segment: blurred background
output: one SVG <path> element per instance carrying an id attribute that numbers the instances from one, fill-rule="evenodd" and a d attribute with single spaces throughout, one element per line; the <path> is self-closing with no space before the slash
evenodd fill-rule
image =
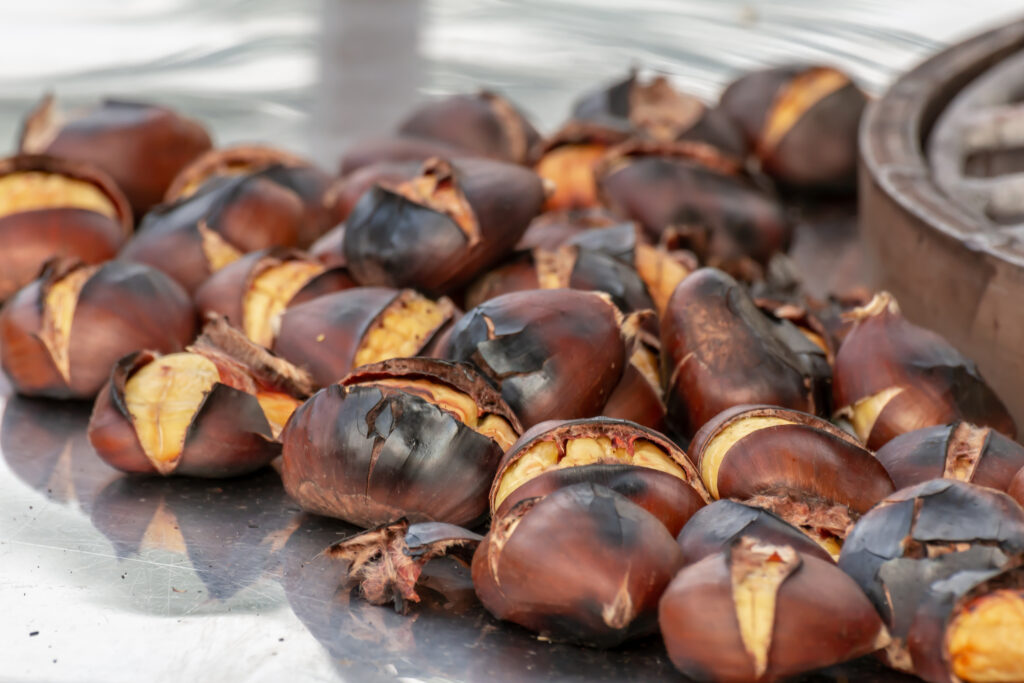
<path id="1" fill-rule="evenodd" d="M 589 86 L 621 76 L 632 65 L 670 74 L 678 85 L 709 100 L 738 71 L 767 63 L 804 60 L 832 63 L 851 72 L 867 90 L 878 95 L 893 77 L 944 46 L 1021 12 L 1007 0 L 904 0 L 896 3 L 885 0 L 703 0 L 519 0 L 132 0 L 39 0 L 29 3 L 0 2 L 0 138 L 12 145 L 25 110 L 47 90 L 74 104 L 104 95 L 162 101 L 207 121 L 219 143 L 264 140 L 311 156 L 331 170 L 346 142 L 363 135 L 384 132 L 416 101 L 430 95 L 489 87 L 504 92 L 527 111 L 541 129 L 548 132 L 567 116 L 569 103 Z"/>

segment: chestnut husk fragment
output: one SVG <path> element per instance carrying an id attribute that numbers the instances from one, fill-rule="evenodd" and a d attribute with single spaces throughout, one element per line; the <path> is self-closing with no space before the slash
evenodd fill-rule
<path id="1" fill-rule="evenodd" d="M 857 585 L 831 562 L 799 552 L 791 546 L 767 544 L 753 538 L 741 537 L 728 549 L 682 569 L 669 585 L 659 603 L 659 623 L 669 656 L 680 673 L 697 680 L 713 680 L 725 683 L 769 683 L 790 676 L 857 658 L 883 648 L 890 640 L 884 625 Z M 765 586 L 753 584 L 750 597 L 736 592 L 767 566 L 780 565 L 770 604 L 766 606 Z"/>
<path id="2" fill-rule="evenodd" d="M 109 176 L 91 165 L 46 156 L 24 154 L 0 160 L 0 177 L 21 173 L 40 173 L 57 175 L 91 184 L 109 200 L 117 216 L 112 218 L 96 211 L 68 206 L 15 212 L 0 216 L 0 303 L 38 276 L 44 264 L 52 258 L 73 258 L 88 264 L 101 263 L 114 257 L 132 232 L 133 222 L 131 209 L 124 195 Z"/>
<path id="3" fill-rule="evenodd" d="M 487 157 L 518 164 L 529 164 L 533 150 L 540 140 L 540 135 L 520 111 L 504 97 L 494 92 L 482 91 L 475 94 L 458 94 L 423 104 L 411 113 L 399 126 L 398 135 L 440 142 L 454 146 L 476 156 Z"/>
<path id="4" fill-rule="evenodd" d="M 836 415 L 850 420 L 857 429 L 858 436 L 871 449 L 876 450 L 898 435 L 921 428 L 962 420 L 980 426 L 989 426 L 1011 438 L 1016 436 L 1016 425 L 1002 402 L 981 376 L 974 364 L 938 334 L 913 324 L 904 318 L 892 296 L 886 292 L 880 292 L 866 305 L 853 311 L 849 316 L 855 323 L 843 340 L 835 359 L 833 394 Z"/>
<path id="5" fill-rule="evenodd" d="M 677 287 L 661 320 L 661 350 L 662 376 L 671 428 L 688 439 L 706 422 L 727 408 L 742 404 L 769 404 L 815 414 L 828 413 L 831 371 L 824 352 L 788 321 L 773 318 L 761 311 L 736 281 L 719 269 L 703 268 L 691 274 Z"/>
<path id="6" fill-rule="evenodd" d="M 541 210 L 544 192 L 540 179 L 528 169 L 501 162 L 481 159 L 467 159 L 451 162 L 433 158 L 424 164 L 418 178 L 436 182 L 439 188 L 449 185 L 468 207 L 470 226 L 461 226 L 453 214 L 410 199 L 399 192 L 397 187 L 376 186 L 364 194 L 348 216 L 343 247 L 348 267 L 354 278 L 363 285 L 409 287 L 436 294 L 448 293 L 467 283 L 510 252 L 531 221 Z"/>
<path id="7" fill-rule="evenodd" d="M 298 366 L 306 368 L 319 386 L 325 386 L 340 380 L 354 369 L 356 356 L 361 343 L 374 324 L 390 306 L 410 297 L 413 291 L 374 287 L 357 287 L 317 297 L 286 309 L 280 320 L 279 331 L 272 348 L 275 353 Z M 457 311 L 449 299 L 443 298 L 436 302 L 445 311 L 445 319 L 424 341 L 423 346 L 413 355 L 431 355 L 431 347 L 456 318 Z"/>
<path id="8" fill-rule="evenodd" d="M 928 427 L 899 435 L 880 448 L 875 455 L 889 473 L 898 489 L 908 487 L 935 478 L 951 478 L 1007 492 L 1014 475 L 1024 466 L 1024 446 L 987 427 L 977 427 L 961 420 L 950 424 Z"/>
<path id="9" fill-rule="evenodd" d="M 191 293 L 224 263 L 212 263 L 205 248 L 207 239 L 216 239 L 230 255 L 223 258 L 228 261 L 234 260 L 249 252 L 276 246 L 296 246 L 304 223 L 303 203 L 297 194 L 271 179 L 274 167 L 251 173 L 210 179 L 194 194 L 155 208 L 144 217 L 135 236 L 124 246 L 119 257 L 124 260 L 146 263 L 162 270 L 179 282 Z"/>
<path id="10" fill-rule="evenodd" d="M 473 556 L 472 569 L 474 587 L 485 608 L 498 619 L 511 621 L 540 634 L 544 638 L 606 648 L 655 631 L 657 600 L 681 564 L 680 550 L 662 523 L 647 511 L 607 488 L 588 483 L 559 489 L 542 498 L 524 499 L 495 522 Z"/>
<path id="11" fill-rule="evenodd" d="M 619 380 L 625 363 L 625 347 L 621 332 L 621 314 L 605 294 L 564 289 L 553 289 L 511 293 L 494 298 L 469 311 L 453 328 L 447 344 L 446 355 L 451 360 L 471 362 L 500 389 L 502 395 L 527 428 L 545 420 L 589 417 L 599 413 Z"/>
<path id="12" fill-rule="evenodd" d="M 175 282 L 161 272 L 146 265 L 112 261 L 97 266 L 77 294 L 67 340 L 68 372 L 65 376 L 47 343 L 46 298 L 51 288 L 62 279 L 88 266 L 67 261 L 51 261 L 38 279 L 23 288 L 0 309 L 0 361 L 15 390 L 22 395 L 67 399 L 92 399 L 109 378 L 111 366 L 126 353 L 145 348 L 167 353 L 182 350 L 195 335 L 195 310 L 186 292 Z"/>
<path id="13" fill-rule="evenodd" d="M 210 137 L 202 125 L 166 107 L 152 104 L 107 99 L 96 105 L 63 113 L 58 111 L 55 98 L 48 93 L 25 119 L 18 146 L 23 153 L 45 154 L 94 165 L 110 175 L 127 197 L 137 218 L 162 201 L 165 192 L 179 171 L 213 146 Z"/>
<path id="14" fill-rule="evenodd" d="M 295 412 L 282 434 L 283 454 L 281 477 L 288 494 L 306 511 L 342 519 L 367 529 L 405 517 L 412 522 L 436 521 L 472 527 L 487 516 L 487 494 L 504 449 L 496 441 L 460 421 L 454 414 L 409 391 L 376 381 L 395 379 L 421 379 L 449 386 L 473 398 L 480 411 L 505 418 L 517 435 L 522 431 L 517 419 L 498 394 L 471 366 L 433 359 L 411 358 L 390 360 L 361 367 L 338 383 L 319 391 Z"/>
<path id="15" fill-rule="evenodd" d="M 721 96 L 719 107 L 739 125 L 764 170 L 783 185 L 799 190 L 851 193 L 856 188 L 857 144 L 860 117 L 868 98 L 847 75 L 836 69 L 822 66 L 799 64 L 759 70 L 741 76 L 726 87 Z"/>
<path id="16" fill-rule="evenodd" d="M 684 563 L 689 566 L 711 555 L 727 551 L 735 541 L 741 537 L 755 538 L 760 543 L 791 546 L 800 553 L 831 562 L 833 558 L 822 547 L 793 525 L 768 510 L 732 500 L 722 499 L 713 502 L 696 511 L 676 538 L 683 553 Z"/>

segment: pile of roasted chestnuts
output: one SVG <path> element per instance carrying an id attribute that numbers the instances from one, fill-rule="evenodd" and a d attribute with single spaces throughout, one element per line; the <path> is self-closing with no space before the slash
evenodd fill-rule
<path id="1" fill-rule="evenodd" d="M 100 459 L 134 476 L 235 477 L 271 465 L 301 509 L 368 529 L 325 550 L 339 564 L 339 581 L 373 603 L 415 610 L 419 574 L 430 559 L 446 555 L 464 561 L 485 610 L 547 639 L 605 648 L 659 632 L 672 663 L 694 681 L 769 682 L 874 653 L 889 666 L 935 682 L 1022 681 L 1024 676 L 1024 455 L 1008 411 L 971 362 L 941 337 L 909 322 L 888 292 L 838 292 L 829 300 L 814 299 L 781 272 L 800 201 L 849 198 L 855 191 L 857 125 L 867 97 L 843 72 L 826 66 L 796 65 L 753 72 L 730 83 L 715 106 L 640 73 L 582 96 L 563 127 L 546 137 L 506 98 L 492 92 L 444 97 L 413 110 L 393 134 L 354 145 L 343 156 L 337 177 L 289 152 L 265 145 L 216 148 L 202 125 L 160 105 L 113 101 L 61 113 L 50 96 L 26 117 L 17 154 L 0 162 L 0 357 L 14 391 L 27 396 L 94 401 L 88 437 Z"/>

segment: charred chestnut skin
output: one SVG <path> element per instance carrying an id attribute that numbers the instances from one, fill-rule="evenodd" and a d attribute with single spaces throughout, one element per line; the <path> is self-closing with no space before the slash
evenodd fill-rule
<path id="1" fill-rule="evenodd" d="M 364 194 L 348 216 L 343 247 L 349 269 L 355 279 L 365 286 L 413 287 L 429 293 L 446 294 L 467 283 L 510 251 L 542 206 L 545 194 L 540 179 L 528 169 L 501 162 L 478 159 L 454 161 L 432 160 L 424 165 L 420 175 L 435 177 L 451 183 L 464 197 L 472 214 L 473 227 L 468 232 L 450 215 L 413 201 L 393 190 L 379 185 Z"/>
<path id="2" fill-rule="evenodd" d="M 381 161 L 363 166 L 344 176 L 335 180 L 328 189 L 325 200 L 330 207 L 337 221 L 345 221 L 364 194 L 378 184 L 398 184 L 416 177 L 422 165 L 422 160 L 413 161 Z"/>
<path id="3" fill-rule="evenodd" d="M 816 414 L 828 411 L 829 369 L 823 350 L 816 346 L 788 321 L 773 319 L 758 309 L 749 296 L 734 279 L 718 269 L 702 268 L 692 273 L 678 285 L 661 320 L 662 377 L 671 427 L 685 437 L 693 435 L 703 424 L 725 409 L 742 404 L 768 404 Z"/>
<path id="4" fill-rule="evenodd" d="M 726 551 L 712 555 L 682 569 L 667 588 L 659 603 L 659 623 L 670 659 L 680 672 L 696 680 L 713 680 L 728 683 L 753 683 L 770 682 L 818 668 L 839 663 L 876 651 L 888 643 L 888 634 L 877 614 L 856 584 L 830 561 L 798 552 L 790 546 L 768 544 L 761 547 L 785 556 L 791 567 L 775 593 L 769 634 L 756 634 L 768 639 L 761 666 L 745 639 L 737 614 L 734 580 L 739 554 L 746 541 L 759 550 L 755 539 L 742 538 Z M 756 618 L 757 611 L 750 607 L 750 618 Z"/>
<path id="5" fill-rule="evenodd" d="M 186 292 L 175 282 L 159 271 L 144 265 L 110 261 L 98 267 L 80 290 L 75 305 L 68 341 L 68 378 L 64 377 L 42 338 L 44 319 L 44 297 L 55 281 L 84 266 L 53 262 L 39 278 L 22 289 L 0 309 L 0 360 L 16 391 L 23 395 L 67 399 L 92 399 L 109 378 L 111 368 L 118 359 L 135 350 L 146 348 L 168 353 L 181 350 L 191 341 L 196 331 L 195 310 Z"/>
<path id="6" fill-rule="evenodd" d="M 90 108 L 59 115 L 54 97 L 48 94 L 27 118 L 21 133 L 20 148 L 23 153 L 45 154 L 95 165 L 110 175 L 126 195 L 137 218 L 162 201 L 165 192 L 177 174 L 188 164 L 212 147 L 210 136 L 202 125 L 166 107 L 146 103 L 106 100 Z"/>
<path id="7" fill-rule="evenodd" d="M 433 359 L 415 358 L 390 360 L 362 367 L 337 384 L 319 391 L 296 411 L 280 436 L 284 447 L 281 473 L 286 492 L 307 511 L 342 519 L 363 527 L 372 527 L 404 517 L 412 521 L 435 521 L 467 526 L 478 523 L 487 515 L 487 493 L 503 450 L 497 442 L 467 426 L 447 411 L 410 392 L 374 382 L 381 379 L 425 379 L 448 385 L 473 397 L 480 408 L 505 417 L 517 432 L 521 430 L 515 416 L 497 393 L 472 367 Z"/>
<path id="8" fill-rule="evenodd" d="M 594 416 L 600 412 L 622 374 L 625 349 L 620 327 L 620 314 L 605 294 L 564 289 L 512 293 L 494 298 L 469 311 L 453 328 L 445 351 L 447 359 L 472 363 L 499 388 L 503 397 L 527 428 L 549 419 L 569 419 Z"/>
<path id="9" fill-rule="evenodd" d="M 90 183 L 110 201 L 116 212 L 115 218 L 94 211 L 70 207 L 56 207 L 11 213 L 0 217 L 0 303 L 38 276 L 45 262 L 53 258 L 73 258 L 88 264 L 96 264 L 113 258 L 132 232 L 133 222 L 131 209 L 124 195 L 109 176 L 90 165 L 47 156 L 23 154 L 0 161 L 0 177 L 16 173 L 39 172 L 58 175 Z"/>
<path id="10" fill-rule="evenodd" d="M 516 246 L 516 250 L 526 250 L 536 248 L 555 249 L 565 244 L 572 238 L 593 228 L 606 228 L 620 224 L 622 220 L 606 209 L 598 207 L 583 209 L 569 209 L 544 212 L 533 219 Z"/>
<path id="11" fill-rule="evenodd" d="M 722 499 L 711 503 L 696 511 L 676 538 L 683 554 L 684 564 L 691 565 L 709 556 L 726 551 L 739 537 L 749 537 L 768 544 L 791 546 L 801 554 L 817 557 L 822 560 L 832 562 L 831 556 L 819 545 L 798 529 L 779 517 L 764 509 L 727 499 Z"/>
<path id="12" fill-rule="evenodd" d="M 876 457 L 886 468 L 899 490 L 935 478 L 952 478 L 1006 492 L 1014 476 L 1024 465 L 1024 446 L 987 427 L 976 427 L 965 422 L 958 421 L 947 425 L 940 425 L 912 431 L 894 438 L 877 451 Z"/>
<path id="13" fill-rule="evenodd" d="M 868 98 L 845 73 L 830 67 L 800 64 L 775 67 L 745 74 L 728 85 L 721 95 L 719 107 L 739 125 L 764 170 L 784 186 L 807 191 L 852 192 L 856 185 L 857 139 L 860 118 Z"/>
<path id="14" fill-rule="evenodd" d="M 398 162 L 423 162 L 433 157 L 448 158 L 458 156 L 474 156 L 461 148 L 435 140 L 422 139 L 408 136 L 393 136 L 395 137 L 372 138 L 360 141 L 349 147 L 341 158 L 339 166 L 339 175 L 344 178 L 367 166 L 379 163 Z"/>
<path id="15" fill-rule="evenodd" d="M 588 483 L 561 488 L 544 497 L 523 500 L 495 523 L 474 554 L 472 565 L 474 589 L 486 609 L 497 618 L 516 623 L 551 639 L 574 642 L 596 647 L 613 647 L 628 639 L 648 634 L 656 629 L 657 600 L 681 564 L 680 551 L 661 522 L 644 509 L 604 487 Z"/>
<path id="16" fill-rule="evenodd" d="M 980 426 L 988 426 L 1012 438 L 1016 435 L 1016 425 L 1001 400 L 987 384 L 973 363 L 938 334 L 913 324 L 904 318 L 891 294 L 880 292 L 868 304 L 852 311 L 853 326 L 844 339 L 835 358 L 833 395 L 836 414 L 853 422 L 859 436 L 870 449 L 877 450 L 899 434 L 930 426 L 961 420 Z M 863 407 L 868 399 L 880 404 L 872 421 Z"/>

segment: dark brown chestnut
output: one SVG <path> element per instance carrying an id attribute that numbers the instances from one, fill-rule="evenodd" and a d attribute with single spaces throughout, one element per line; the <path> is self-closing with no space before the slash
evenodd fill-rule
<path id="1" fill-rule="evenodd" d="M 671 427 L 685 437 L 691 436 L 706 422 L 727 408 L 742 404 L 769 404 L 816 414 L 828 411 L 830 369 L 824 351 L 789 322 L 771 317 L 759 309 L 736 281 L 720 270 L 705 267 L 689 275 L 676 289 L 661 320 L 661 349 L 662 377 Z"/>
<path id="2" fill-rule="evenodd" d="M 278 148 L 258 145 L 241 145 L 211 150 L 200 156 L 179 172 L 165 194 L 164 201 L 168 203 L 193 195 L 207 182 L 214 178 L 265 171 L 264 177 L 294 192 L 303 202 L 304 216 L 296 244 L 304 248 L 312 244 L 316 239 L 343 219 L 327 195 L 334 179 L 307 159 Z"/>
<path id="3" fill-rule="evenodd" d="M 544 207 L 545 211 L 576 210 L 601 206 L 595 175 L 596 168 L 610 148 L 628 139 L 628 132 L 585 121 L 571 121 L 543 143 L 539 150 L 540 157 L 535 164 L 536 173 L 555 189 L 547 197 Z"/>
<path id="4" fill-rule="evenodd" d="M 363 166 L 333 182 L 327 192 L 325 201 L 338 221 L 344 221 L 363 195 L 378 183 L 392 186 L 399 185 L 416 177 L 419 173 L 423 163 L 420 159 L 412 161 L 381 161 Z"/>
<path id="5" fill-rule="evenodd" d="M 211 178 L 195 194 L 155 208 L 145 215 L 136 234 L 121 251 L 120 259 L 146 263 L 162 270 L 179 282 L 191 293 L 213 273 L 249 252 L 276 246 L 296 246 L 304 220 L 303 203 L 296 193 L 271 179 L 272 167 L 258 172 Z"/>
<path id="6" fill-rule="evenodd" d="M 626 363 L 621 377 L 601 412 L 605 416 L 636 422 L 657 431 L 666 431 L 666 407 L 662 391 L 659 371 L 660 361 L 660 343 L 657 332 L 657 321 L 653 311 L 641 311 L 627 316 L 622 326 L 626 344 Z"/>
<path id="7" fill-rule="evenodd" d="M 885 620 L 895 640 L 887 654 L 890 665 L 906 671 L 912 671 L 919 662 L 906 649 L 907 637 L 919 609 L 936 585 L 951 588 L 959 575 L 967 576 L 1004 567 L 1008 558 L 1024 551 L 1024 510 L 1003 492 L 954 480 L 935 479 L 897 492 L 880 503 L 858 521 L 845 542 L 839 560 L 839 567 L 857 581 Z"/>
<path id="8" fill-rule="evenodd" d="M 321 390 L 296 411 L 281 437 L 284 446 L 281 477 L 288 494 L 307 511 L 338 518 L 368 528 L 405 517 L 412 521 L 438 521 L 461 525 L 477 524 L 487 516 L 487 495 L 500 458 L 522 431 L 517 418 L 493 388 L 471 366 L 424 358 L 403 358 L 362 366 L 339 383 Z"/>
<path id="9" fill-rule="evenodd" d="M 309 255 L 315 258 L 328 267 L 340 267 L 344 268 L 347 264 L 343 249 L 345 224 L 341 223 L 327 232 L 315 241 L 309 250 Z"/>
<path id="10" fill-rule="evenodd" d="M 526 427 L 551 419 L 569 419 L 594 416 L 600 413 L 620 378 L 625 362 L 625 346 L 621 329 L 622 315 L 606 294 L 565 289 L 555 289 L 511 293 L 494 298 L 469 311 L 453 328 L 444 353 L 450 360 L 473 362 L 495 385 Z"/>
<path id="11" fill-rule="evenodd" d="M 685 564 L 690 565 L 712 555 L 727 551 L 740 536 L 756 539 L 759 543 L 774 545 L 787 545 L 802 554 L 816 557 L 832 562 L 833 558 L 819 543 L 811 539 L 802 531 L 765 509 L 723 498 L 697 510 L 676 537 L 682 551 Z"/>
<path id="12" fill-rule="evenodd" d="M 836 416 L 848 419 L 854 427 L 859 438 L 871 449 L 877 450 L 897 435 L 926 427 L 962 420 L 981 426 L 988 426 L 1012 438 L 1016 435 L 1016 426 L 1002 402 L 981 376 L 975 365 L 938 334 L 913 324 L 903 317 L 894 298 L 888 292 L 880 292 L 867 304 L 850 312 L 854 323 L 836 354 L 833 393 Z"/>
<path id="13" fill-rule="evenodd" d="M 371 138 L 357 142 L 347 149 L 340 162 L 338 175 L 345 177 L 364 167 L 374 164 L 392 162 L 417 162 L 421 164 L 432 157 L 444 157 L 473 156 L 472 154 L 458 147 L 440 141 L 423 139 L 406 136 Z"/>
<path id="14" fill-rule="evenodd" d="M 531 154 L 540 139 L 539 134 L 520 111 L 510 101 L 496 93 L 483 91 L 473 95 L 463 94 L 451 96 L 423 104 L 410 114 L 398 128 L 399 135 L 441 142 L 454 146 L 476 156 L 482 156 L 518 164 L 529 163 Z"/>
<path id="15" fill-rule="evenodd" d="M 621 224 L 621 220 L 604 208 L 594 207 L 583 209 L 567 209 L 545 212 L 534 218 L 516 246 L 516 250 L 528 250 L 536 248 L 555 249 L 565 244 L 569 239 L 590 229 L 611 227 Z"/>
<path id="16" fill-rule="evenodd" d="M 895 491 L 893 483 L 882 465 L 851 435 L 821 418 L 799 411 L 761 405 L 757 406 L 737 406 L 724 411 L 703 425 L 690 444 L 689 456 L 697 466 L 706 487 L 713 498 L 729 498 L 767 509 L 803 530 L 834 556 L 839 555 L 839 541 L 845 537 L 849 526 L 878 502 Z"/>
<path id="17" fill-rule="evenodd" d="M 522 500 L 494 523 L 474 555 L 472 565 L 473 585 L 484 607 L 498 619 L 512 621 L 549 639 L 569 641 L 597 647 L 612 647 L 634 637 L 650 634 L 656 630 L 657 600 L 681 564 L 680 550 L 662 523 L 644 509 L 603 486 L 587 483 L 559 489 L 543 497 Z"/>
<path id="18" fill-rule="evenodd" d="M 274 248 L 251 253 L 217 271 L 204 282 L 195 293 L 195 301 L 201 316 L 205 318 L 212 314 L 225 316 L 230 323 L 243 331 L 254 342 L 268 348 L 272 345 L 283 313 L 286 308 L 320 296 L 357 286 L 342 268 L 330 268 L 296 251 L 280 248 Z"/>
<path id="19" fill-rule="evenodd" d="M 377 185 L 363 196 L 347 219 L 343 247 L 348 267 L 354 278 L 363 285 L 411 287 L 438 294 L 448 293 L 468 282 L 510 252 L 530 222 L 540 211 L 545 196 L 541 180 L 528 169 L 497 161 L 472 159 L 450 162 L 435 158 L 425 163 L 418 175 L 409 181 L 392 186 Z"/>
<path id="20" fill-rule="evenodd" d="M 22 289 L 0 309 L 0 357 L 3 367 L 16 391 L 24 395 L 87 399 L 93 398 L 109 377 L 111 365 L 130 351 L 147 348 L 165 352 L 179 351 L 191 341 L 195 332 L 195 311 L 185 291 L 175 282 L 160 272 L 147 266 L 116 261 L 90 266 L 64 261 L 52 261 L 40 277 Z"/>
<path id="21" fill-rule="evenodd" d="M 94 167 L 50 157 L 23 155 L 0 160 L 0 302 L 37 277 L 44 263 L 52 258 L 73 258 L 88 264 L 96 264 L 113 258 L 132 232 L 132 213 L 126 199 L 110 178 Z"/>
<path id="22" fill-rule="evenodd" d="M 566 421 L 553 420 L 541 423 L 528 430 L 507 450 L 500 463 L 490 491 L 491 512 L 495 518 L 501 517 L 521 500 L 544 495 L 564 486 L 580 482 L 589 482 L 605 486 L 623 495 L 659 518 L 675 536 L 694 512 L 710 500 L 697 472 L 682 450 L 660 433 L 628 421 L 599 417 Z"/>
<path id="23" fill-rule="evenodd" d="M 741 174 L 739 166 L 710 147 L 696 143 L 628 143 L 609 151 L 595 171 L 600 194 L 607 206 L 620 215 L 636 221 L 644 228 L 650 240 L 693 251 L 704 264 L 722 268 L 747 280 L 757 279 L 772 256 L 788 246 L 791 231 L 780 203 Z"/>
<path id="24" fill-rule="evenodd" d="M 283 312 L 273 347 L 274 352 L 293 363 L 309 370 L 318 385 L 323 386 L 339 381 L 356 367 L 392 358 L 430 355 L 435 342 L 454 321 L 458 311 L 447 297 L 432 301 L 414 291 L 369 287 L 358 287 L 322 296 L 290 307 Z"/>
<path id="25" fill-rule="evenodd" d="M 930 479 L 949 478 L 1006 491 L 1015 475 L 1024 465 L 1024 447 L 988 427 L 978 427 L 961 421 L 949 424 L 929 427 L 897 436 L 877 451 L 876 457 L 886 468 L 898 489 L 914 485 Z"/>
<path id="26" fill-rule="evenodd" d="M 222 319 L 210 321 L 200 338 L 184 352 L 162 355 L 149 351 L 134 352 L 118 361 L 97 398 L 89 424 L 88 436 L 98 455 L 111 466 L 127 472 L 219 478 L 244 474 L 265 466 L 282 452 L 280 443 L 275 440 L 292 413 L 312 390 L 312 381 L 306 374 L 249 341 Z"/>
<path id="27" fill-rule="evenodd" d="M 180 170 L 212 147 L 210 136 L 202 125 L 166 107 L 147 103 L 105 100 L 97 105 L 63 112 L 59 111 L 54 97 L 48 94 L 27 117 L 20 138 L 20 152 L 32 154 L 45 154 L 95 165 L 110 175 L 128 198 L 136 217 L 140 217 L 152 207 L 161 202 L 167 189 Z"/>
<path id="28" fill-rule="evenodd" d="M 754 538 L 740 537 L 726 552 L 715 554 L 682 569 L 667 588 L 659 604 L 659 622 L 669 657 L 680 672 L 696 680 L 712 680 L 727 683 L 769 683 L 790 676 L 857 658 L 885 647 L 891 639 L 883 623 L 856 583 L 829 561 L 799 552 L 790 545 L 766 543 Z"/>

